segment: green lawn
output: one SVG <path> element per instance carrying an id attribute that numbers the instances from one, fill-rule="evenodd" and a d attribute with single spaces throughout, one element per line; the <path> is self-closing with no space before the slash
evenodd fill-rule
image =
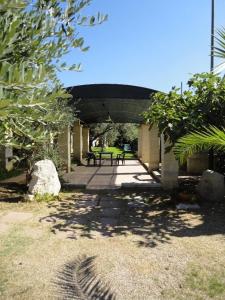
<path id="1" fill-rule="evenodd" d="M 123 150 L 121 148 L 117 147 L 107 147 L 103 148 L 103 151 L 113 152 L 113 158 L 116 158 L 117 154 L 119 154 L 123 152 Z M 125 154 L 125 158 L 128 159 L 130 159 L 135 158 L 135 154 L 132 152 L 128 152 Z M 102 147 L 92 147 L 92 151 L 97 154 L 98 152 L 102 151 Z"/>

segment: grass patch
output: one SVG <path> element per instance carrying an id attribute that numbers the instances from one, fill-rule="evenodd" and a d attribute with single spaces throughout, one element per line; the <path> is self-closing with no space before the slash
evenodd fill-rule
<path id="1" fill-rule="evenodd" d="M 27 246 L 31 245 L 33 241 L 33 239 L 22 235 L 20 234 L 18 228 L 17 230 L 13 229 L 8 235 L 8 236 L 3 239 L 1 245 L 0 253 L 0 257 L 4 257 L 21 254 Z"/>
<path id="2" fill-rule="evenodd" d="M 0 297 L 7 288 L 7 286 L 10 280 L 9 279 L 7 275 L 7 273 L 5 267 L 4 267 L 0 265 L 0 275 L 1 273 L 0 280 Z"/>
<path id="3" fill-rule="evenodd" d="M 199 291 L 203 293 L 209 297 L 215 299 L 213 298 L 219 297 L 219 299 L 225 299 L 225 271 L 217 270 L 211 270 L 203 269 L 199 267 L 195 266 L 193 266 L 188 272 L 186 278 L 186 283 L 188 288 L 192 290 Z"/>
<path id="4" fill-rule="evenodd" d="M 98 158 L 98 152 L 104 151 L 109 152 L 113 152 L 113 158 L 116 158 L 117 154 L 121 154 L 123 151 L 124 150 L 118 147 L 109 147 L 103 148 L 103 149 L 102 151 L 102 147 L 92 147 L 92 151 L 97 155 Z M 125 158 L 130 159 L 135 158 L 135 156 L 133 152 L 128 152 L 125 154 Z"/>
<path id="5" fill-rule="evenodd" d="M 44 193 L 46 194 L 35 194 L 34 199 L 35 201 L 40 202 L 50 202 L 58 200 L 60 200 L 59 196 L 55 196 L 52 194 Z"/>
<path id="6" fill-rule="evenodd" d="M 17 257 L 25 254 L 28 248 L 33 244 L 34 240 L 33 238 L 22 235 L 21 227 L 15 229 L 15 227 L 6 235 L 1 235 L 0 252 L 0 298 L 6 291 L 7 293 L 8 288 L 14 285 L 14 282 L 12 282 L 12 278 L 15 276 L 16 272 L 14 262 L 12 265 L 12 261 Z M 6 299 L 5 297 L 1 299 Z"/>
<path id="7" fill-rule="evenodd" d="M 176 300 L 187 300 L 185 299 L 202 300 L 208 299 L 225 300 L 225 271 L 222 265 L 220 265 L 213 267 L 209 265 L 207 266 L 193 265 L 189 265 L 186 272 L 180 282 L 180 290 L 174 289 L 165 290 L 161 293 L 165 299 Z"/>

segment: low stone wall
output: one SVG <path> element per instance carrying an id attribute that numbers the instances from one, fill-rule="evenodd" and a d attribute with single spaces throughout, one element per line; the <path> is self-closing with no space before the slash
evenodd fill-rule
<path id="1" fill-rule="evenodd" d="M 225 195 L 224 177 L 222 174 L 215 172 L 211 170 L 207 170 L 203 172 L 203 173 L 199 183 L 197 187 L 197 190 L 199 194 L 203 199 L 207 200 L 216 201 L 220 201 L 224 199 Z"/>
<path id="2" fill-rule="evenodd" d="M 189 157 L 188 156 L 187 163 L 187 172 L 190 174 L 203 174 L 201 173 L 208 169 L 208 153 L 198 153 L 193 155 Z"/>

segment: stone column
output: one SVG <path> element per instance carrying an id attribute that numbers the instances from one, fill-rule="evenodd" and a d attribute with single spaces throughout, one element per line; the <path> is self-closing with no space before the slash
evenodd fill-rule
<path id="1" fill-rule="evenodd" d="M 155 125 L 153 125 L 150 130 L 149 133 L 149 171 L 155 170 L 159 168 L 160 152 L 160 144 L 159 131 L 157 126 Z"/>
<path id="2" fill-rule="evenodd" d="M 161 174 L 161 182 L 164 189 L 169 190 L 170 190 L 178 186 L 178 172 L 179 168 L 178 166 L 178 162 L 175 158 L 175 156 L 172 150 L 166 153 L 165 152 L 165 148 L 170 145 L 167 141 L 166 143 L 163 135 L 161 135 L 161 160 L 162 165 Z"/>
<path id="3" fill-rule="evenodd" d="M 16 160 L 12 159 L 13 155 L 13 151 L 12 147 L 8 147 L 0 146 L 0 168 L 1 168 L 7 171 L 11 171 L 13 169 L 15 161 Z"/>
<path id="4" fill-rule="evenodd" d="M 63 161 L 67 166 L 67 171 L 70 172 L 71 170 L 71 131 L 69 126 L 68 126 L 59 134 L 58 139 L 58 147 L 60 156 Z"/>
<path id="5" fill-rule="evenodd" d="M 82 133 L 82 127 L 83 127 L 80 123 L 80 121 L 76 121 L 73 128 L 73 148 L 74 158 L 80 162 L 82 161 L 83 142 Z"/>
<path id="6" fill-rule="evenodd" d="M 149 125 L 143 124 L 141 125 L 142 129 L 142 155 L 141 159 L 143 163 L 149 163 L 149 159 L 150 153 L 149 151 L 150 149 L 149 145 L 150 141 L 149 129 Z"/>
<path id="7" fill-rule="evenodd" d="M 0 168 L 1 168 L 5 169 L 6 163 L 5 148 L 5 147 L 0 145 Z"/>
<path id="8" fill-rule="evenodd" d="M 142 155 L 142 126 L 141 123 L 138 129 L 138 158 L 141 159 Z"/>
<path id="9" fill-rule="evenodd" d="M 87 152 L 89 152 L 89 128 L 87 127 L 83 127 L 82 133 L 83 143 L 83 157 L 86 157 L 87 156 Z"/>

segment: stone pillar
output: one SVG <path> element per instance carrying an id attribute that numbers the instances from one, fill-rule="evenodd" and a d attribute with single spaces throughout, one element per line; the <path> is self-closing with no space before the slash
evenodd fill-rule
<path id="1" fill-rule="evenodd" d="M 149 125 L 144 124 L 140 125 L 142 126 L 142 155 L 141 159 L 143 163 L 149 163 L 149 159 L 150 153 L 149 151 L 150 149 L 149 145 L 150 141 L 149 129 Z"/>
<path id="2" fill-rule="evenodd" d="M 149 133 L 149 167 L 148 165 L 149 171 L 155 170 L 159 168 L 160 152 L 160 144 L 159 131 L 157 126 L 155 125 L 153 125 L 150 130 Z"/>
<path id="3" fill-rule="evenodd" d="M 0 168 L 3 168 L 5 171 L 6 163 L 5 148 L 5 147 L 1 145 L 0 146 Z"/>
<path id="4" fill-rule="evenodd" d="M 0 168 L 1 168 L 7 171 L 11 171 L 13 169 L 15 161 L 13 158 L 13 151 L 12 147 L 8 147 L 0 146 Z"/>
<path id="5" fill-rule="evenodd" d="M 73 148 L 74 158 L 80 162 L 82 161 L 83 142 L 82 133 L 82 127 L 83 127 L 80 123 L 80 121 L 76 121 L 73 128 Z"/>
<path id="6" fill-rule="evenodd" d="M 140 125 L 138 129 L 138 158 L 141 159 L 142 155 L 142 125 Z"/>
<path id="7" fill-rule="evenodd" d="M 89 128 L 87 127 L 83 127 L 82 133 L 83 143 L 83 157 L 86 157 L 87 156 L 87 152 L 89 152 Z"/>
<path id="8" fill-rule="evenodd" d="M 71 131 L 69 126 L 67 126 L 64 130 L 64 131 L 59 134 L 58 139 L 58 147 L 60 156 L 63 161 L 67 166 L 67 171 L 70 172 L 71 170 Z"/>
<path id="9" fill-rule="evenodd" d="M 179 169 L 178 162 L 175 158 L 175 156 L 172 150 L 168 151 L 170 152 L 165 153 L 165 148 L 170 145 L 169 144 L 168 142 L 165 142 L 164 135 L 161 135 L 161 161 L 162 165 L 161 174 L 161 182 L 164 189 L 169 190 L 170 190 L 177 187 L 178 185 L 178 173 Z"/>
<path id="10" fill-rule="evenodd" d="M 71 149 L 71 153 L 74 153 L 73 148 L 73 135 L 71 130 L 70 139 Z"/>

